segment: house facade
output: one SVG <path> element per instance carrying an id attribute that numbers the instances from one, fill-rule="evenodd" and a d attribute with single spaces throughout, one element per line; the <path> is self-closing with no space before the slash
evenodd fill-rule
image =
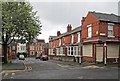
<path id="1" fill-rule="evenodd" d="M 43 48 L 45 41 L 42 39 L 36 39 L 36 41 L 30 44 L 29 47 L 29 53 L 28 51 L 29 55 L 30 56 L 34 56 L 39 55 L 43 53 L 44 53 L 44 46 Z"/>
<path id="2" fill-rule="evenodd" d="M 17 57 L 17 44 L 15 43 L 11 43 L 11 45 L 9 45 L 8 50 L 8 59 L 12 60 L 10 59 L 16 59 Z"/>
<path id="3" fill-rule="evenodd" d="M 48 53 L 49 49 L 49 44 L 48 43 L 44 43 L 43 47 L 44 49 L 44 54 L 47 55 L 48 55 L 49 51 Z"/>
<path id="4" fill-rule="evenodd" d="M 27 52 L 26 48 L 26 44 L 17 43 L 17 51 L 15 52 L 20 53 L 26 53 Z"/>
<path id="5" fill-rule="evenodd" d="M 49 39 L 49 55 L 51 59 L 63 60 L 68 61 L 79 61 L 75 59 L 77 58 L 75 57 L 79 57 L 80 55 L 80 34 L 81 28 L 80 26 L 72 30 L 72 26 L 69 24 L 68 23 L 67 30 L 65 33 L 61 34 L 60 31 L 57 31 L 57 36 L 50 36 Z"/>
<path id="6" fill-rule="evenodd" d="M 116 15 L 112 14 L 101 13 L 95 12 L 88 12 L 87 16 L 82 18 L 81 23 L 82 23 L 81 36 L 82 48 L 81 46 L 82 51 L 81 55 L 84 57 L 82 59 L 83 61 L 96 62 L 94 63 L 99 62 L 104 62 L 102 63 L 111 62 L 118 62 L 118 61 L 120 58 L 120 23 L 119 19 L 120 17 Z"/>

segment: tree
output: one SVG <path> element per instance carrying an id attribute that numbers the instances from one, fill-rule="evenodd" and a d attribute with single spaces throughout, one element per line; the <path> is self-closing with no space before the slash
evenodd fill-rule
<path id="1" fill-rule="evenodd" d="M 7 49 L 8 45 L 12 43 L 14 40 L 15 42 L 15 38 L 17 38 L 17 42 L 20 41 L 18 42 L 23 42 L 23 40 L 25 40 L 29 42 L 33 40 L 36 36 L 40 34 L 41 27 L 41 23 L 39 19 L 36 15 L 37 12 L 34 12 L 32 6 L 31 7 L 30 3 L 26 2 L 2 2 L 2 42 L 3 54 L 5 59 L 4 63 L 7 63 Z"/>

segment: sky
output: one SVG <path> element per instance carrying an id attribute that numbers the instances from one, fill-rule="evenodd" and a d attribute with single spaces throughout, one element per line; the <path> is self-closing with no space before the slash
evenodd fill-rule
<path id="1" fill-rule="evenodd" d="M 48 40 L 49 36 L 55 36 L 57 35 L 57 31 L 61 31 L 59 32 L 63 33 L 67 31 L 67 25 L 70 24 L 72 25 L 72 29 L 73 29 L 81 25 L 81 21 L 82 17 L 85 17 L 88 13 L 89 11 L 93 11 L 98 12 L 111 14 L 112 13 L 118 15 L 118 1 L 120 0 L 104 0 L 98 1 L 98 2 L 94 0 L 92 2 L 92 0 L 88 2 L 89 1 L 84 1 L 72 0 L 68 1 L 64 0 L 65 1 L 61 0 L 51 0 L 47 1 L 49 0 L 43 0 L 45 1 L 41 0 L 39 1 L 36 0 L 32 1 L 34 0 L 29 0 L 29 1 L 33 7 L 34 11 L 37 11 L 37 16 L 39 16 L 39 18 L 42 24 L 42 28 L 41 33 L 43 34 L 41 34 L 36 38 L 41 39 L 45 39 L 46 44 L 48 42 L 50 41 Z"/>

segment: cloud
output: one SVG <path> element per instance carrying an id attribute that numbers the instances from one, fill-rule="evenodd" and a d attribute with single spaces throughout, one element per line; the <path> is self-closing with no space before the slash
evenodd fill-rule
<path id="1" fill-rule="evenodd" d="M 41 33 L 43 33 L 39 35 L 38 38 L 41 39 L 45 39 L 46 42 L 48 42 L 49 35 L 50 36 L 56 36 L 57 35 L 57 31 L 61 31 L 61 33 L 63 33 L 67 31 L 67 28 L 66 30 L 64 29 L 68 26 L 64 24 L 55 24 L 50 21 L 49 21 L 45 19 L 41 19 L 42 27 Z"/>
<path id="2" fill-rule="evenodd" d="M 81 19 L 84 15 L 85 17 L 89 11 L 94 11 L 98 12 L 109 13 L 109 14 L 111 13 L 118 14 L 118 2 L 31 2 L 31 4 L 36 12 L 37 11 L 38 11 L 37 15 L 38 15 L 41 21 L 43 27 L 42 28 L 42 32 L 41 30 L 42 34 L 38 37 L 44 39 L 47 41 L 48 41 L 48 37 L 51 35 L 56 35 L 56 33 L 59 29 L 61 32 L 62 33 L 66 32 L 66 28 L 67 24 L 71 24 L 73 27 L 74 28 L 80 25 L 81 25 Z"/>

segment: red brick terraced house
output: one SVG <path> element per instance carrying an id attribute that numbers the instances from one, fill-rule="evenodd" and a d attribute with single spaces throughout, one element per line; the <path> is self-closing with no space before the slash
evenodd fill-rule
<path id="1" fill-rule="evenodd" d="M 76 58 L 80 56 L 80 51 L 81 53 L 80 48 L 81 48 L 80 45 L 81 47 L 80 38 L 80 34 L 81 28 L 80 26 L 72 30 L 72 27 L 69 23 L 67 27 L 67 32 L 66 32 L 62 34 L 61 35 L 60 31 L 57 31 L 57 36 L 50 36 L 49 39 L 49 55 L 51 59 L 61 60 L 68 61 L 80 61 L 77 59 Z"/>
<path id="2" fill-rule="evenodd" d="M 49 48 L 49 44 L 48 43 L 44 43 L 43 48 L 44 46 L 44 54 L 47 55 L 48 55 Z"/>
<path id="3" fill-rule="evenodd" d="M 44 53 L 44 43 L 45 43 L 44 39 L 35 39 L 37 40 L 29 45 L 29 51 L 28 49 L 29 53 L 28 51 L 29 55 L 30 56 L 34 56 L 39 55 Z"/>
<path id="4" fill-rule="evenodd" d="M 118 62 L 118 61 L 120 58 L 120 20 L 119 22 L 120 16 L 118 16 L 114 14 L 110 14 L 95 12 L 88 12 L 87 16 L 82 18 L 81 23 L 82 23 L 81 36 L 81 40 L 83 45 L 82 46 L 82 57 L 83 55 L 82 59 L 83 63 L 85 61 L 93 62 L 97 63 L 95 62 L 102 62 L 106 64 L 106 62 Z"/>

